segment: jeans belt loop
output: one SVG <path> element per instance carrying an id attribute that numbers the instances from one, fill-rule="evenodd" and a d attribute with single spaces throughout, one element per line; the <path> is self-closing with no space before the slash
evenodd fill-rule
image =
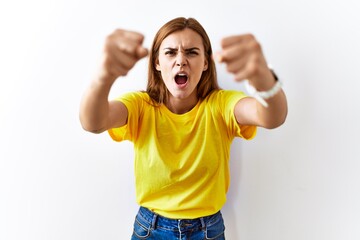
<path id="1" fill-rule="evenodd" d="M 156 229 L 156 223 L 158 215 L 159 214 L 154 213 L 153 216 L 151 224 L 151 229 L 154 230 Z"/>
<path id="2" fill-rule="evenodd" d="M 200 218 L 201 226 L 201 228 L 204 232 L 206 229 L 206 227 L 205 222 L 203 217 Z"/>

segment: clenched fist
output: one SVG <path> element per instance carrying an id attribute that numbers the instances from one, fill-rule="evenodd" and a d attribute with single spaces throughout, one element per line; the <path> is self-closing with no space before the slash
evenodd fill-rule
<path id="1" fill-rule="evenodd" d="M 131 68 L 142 58 L 148 55 L 148 50 L 142 46 L 144 38 L 142 34 L 136 32 L 118 29 L 116 30 L 106 38 L 100 69 L 100 74 L 99 78 L 105 81 L 115 81 L 117 77 L 124 76 L 128 73 Z"/>
<path id="2" fill-rule="evenodd" d="M 271 88 L 274 84 L 275 80 L 267 64 L 260 45 L 253 35 L 249 34 L 244 35 L 238 35 L 227 37 L 222 39 L 221 44 L 222 50 L 218 53 L 216 57 L 218 61 L 226 64 L 227 71 L 233 74 L 236 81 L 241 81 L 247 79 L 256 89 L 261 90 L 267 90 Z"/>

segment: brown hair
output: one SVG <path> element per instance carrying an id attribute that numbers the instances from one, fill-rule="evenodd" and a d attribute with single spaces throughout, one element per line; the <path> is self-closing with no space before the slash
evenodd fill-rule
<path id="1" fill-rule="evenodd" d="M 155 36 L 149 56 L 148 75 L 148 82 L 146 91 L 155 102 L 160 104 L 167 102 L 169 93 L 162 79 L 161 74 L 156 68 L 156 64 L 159 54 L 159 49 L 162 42 L 166 37 L 174 32 L 183 30 L 188 28 L 198 33 L 202 37 L 205 53 L 205 57 L 208 62 L 208 69 L 202 73 L 202 75 L 197 87 L 197 95 L 199 99 L 203 99 L 211 92 L 216 89 L 219 89 L 215 65 L 214 61 L 212 58 L 212 50 L 210 40 L 206 32 L 199 22 L 193 18 L 187 18 L 179 17 L 168 22 L 160 28 Z"/>

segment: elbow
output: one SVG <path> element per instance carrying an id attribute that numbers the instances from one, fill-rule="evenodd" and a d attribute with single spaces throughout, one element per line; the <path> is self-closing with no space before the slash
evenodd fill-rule
<path id="1" fill-rule="evenodd" d="M 107 130 L 105 127 L 95 126 L 97 125 L 92 124 L 89 122 L 81 118 L 81 115 L 80 117 L 80 122 L 81 126 L 83 129 L 84 130 L 91 133 L 98 134 L 102 133 Z"/>
<path id="2" fill-rule="evenodd" d="M 102 129 L 98 129 L 88 128 L 83 126 L 83 129 L 88 132 L 96 134 L 98 134 L 102 133 L 106 130 Z"/>
<path id="3" fill-rule="evenodd" d="M 85 125 L 87 124 L 81 124 L 81 125 L 83 129 L 84 130 L 91 133 L 98 134 L 102 133 L 106 130 L 103 128 L 90 128 L 92 127 Z"/>
<path id="4" fill-rule="evenodd" d="M 281 126 L 285 123 L 287 116 L 287 111 L 285 111 L 285 113 L 275 118 L 273 118 L 268 121 L 264 124 L 263 125 L 264 128 L 269 129 L 273 129 L 277 128 Z"/>
<path id="5" fill-rule="evenodd" d="M 263 127 L 267 129 L 274 129 L 279 127 L 285 123 L 285 118 L 283 119 L 278 121 L 274 121 L 270 123 L 264 124 L 264 126 Z"/>

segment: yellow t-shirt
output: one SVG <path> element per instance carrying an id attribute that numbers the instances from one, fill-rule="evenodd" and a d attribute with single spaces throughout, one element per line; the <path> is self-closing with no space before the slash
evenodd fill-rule
<path id="1" fill-rule="evenodd" d="M 199 101 L 195 107 L 187 113 L 179 115 L 173 113 L 163 105 L 153 105 L 147 93 L 141 92 L 128 93 L 117 99 L 125 104 L 128 110 L 128 121 L 125 126 L 108 130 L 110 135 L 116 141 L 129 140 L 134 143 L 135 161 L 136 197 L 138 204 L 166 217 L 178 219 L 185 218 L 190 219 L 214 214 L 221 209 L 225 202 L 230 180 L 229 167 L 230 147 L 233 139 L 237 136 L 247 139 L 253 138 L 256 133 L 256 126 L 239 126 L 234 115 L 234 105 L 245 96 L 242 92 L 223 90 L 215 90 L 206 99 Z"/>

